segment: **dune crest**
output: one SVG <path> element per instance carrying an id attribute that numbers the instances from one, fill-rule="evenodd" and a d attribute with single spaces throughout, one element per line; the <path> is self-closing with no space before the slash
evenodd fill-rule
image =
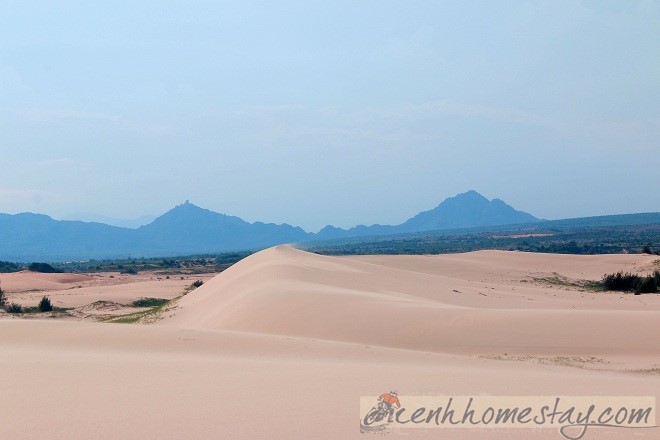
<path id="1" fill-rule="evenodd" d="M 580 291 L 542 282 L 550 276 L 589 279 L 608 271 L 650 268 L 652 257 L 637 255 L 608 255 L 586 256 L 536 254 L 498 251 L 485 251 L 462 254 L 429 256 L 380 256 L 330 257 L 313 254 L 285 246 L 278 246 L 258 253 L 240 262 L 181 299 L 177 306 L 160 324 L 188 328 L 217 329 L 280 335 L 431 352 L 471 354 L 512 353 L 544 355 L 657 356 L 660 352 L 654 339 L 660 327 L 660 298 L 647 295 L 642 298 L 612 293 Z"/>

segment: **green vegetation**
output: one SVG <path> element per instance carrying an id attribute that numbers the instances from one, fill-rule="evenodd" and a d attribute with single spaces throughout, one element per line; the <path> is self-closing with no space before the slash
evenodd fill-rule
<path id="1" fill-rule="evenodd" d="M 142 271 L 150 271 L 157 275 L 162 275 L 171 280 L 171 276 L 192 275 L 222 272 L 229 267 L 252 253 L 253 252 L 238 252 L 162 258 L 138 258 L 111 260 L 94 260 L 56 263 L 57 265 L 41 262 L 27 264 L 0 261 L 0 273 L 16 272 L 25 269 L 35 272 L 44 273 L 60 273 L 67 272 L 78 273 L 101 272 L 119 272 L 123 274 L 135 275 Z M 5 309 L 6 303 L 4 292 L 0 288 L 0 309 Z M 36 313 L 39 307 L 23 307 L 23 313 Z M 191 290 L 202 285 L 203 281 L 197 280 L 189 287 L 187 291 Z M 66 309 L 54 307 L 52 311 L 65 311 Z M 110 279 L 115 277 L 111 274 Z"/>
<path id="2" fill-rule="evenodd" d="M 72 309 L 73 308 L 64 308 L 52 306 L 52 310 L 48 311 L 41 310 L 39 305 L 36 306 L 26 307 L 22 307 L 22 312 L 20 313 L 29 314 L 35 314 L 52 312 L 53 313 L 63 314 L 66 315 L 68 311 Z"/>
<path id="3" fill-rule="evenodd" d="M 0 273 L 9 273 L 16 272 L 21 270 L 21 268 L 18 264 L 6 261 L 0 261 Z"/>
<path id="4" fill-rule="evenodd" d="M 601 282 L 605 290 L 620 291 L 631 291 L 637 294 L 646 293 L 654 293 L 658 291 L 658 287 L 660 284 L 660 271 L 656 270 L 651 276 L 640 276 L 635 274 L 619 272 L 614 274 L 608 274 L 604 275 Z"/>
<path id="5" fill-rule="evenodd" d="M 199 287 L 200 287 L 205 283 L 201 280 L 195 280 L 191 285 L 187 287 L 183 293 L 183 295 L 185 295 Z"/>
<path id="6" fill-rule="evenodd" d="M 658 292 L 658 285 L 655 277 L 643 277 L 636 287 L 635 293 L 654 293 Z"/>
<path id="7" fill-rule="evenodd" d="M 23 309 L 22 306 L 14 302 L 8 303 L 6 294 L 0 286 L 0 309 L 4 309 L 7 313 L 14 314 L 23 313 Z"/>
<path id="8" fill-rule="evenodd" d="M 148 321 L 150 318 L 154 318 L 169 304 L 185 295 L 192 290 L 203 285 L 203 280 L 196 280 L 179 296 L 171 300 L 160 298 L 141 298 L 131 303 L 131 306 L 136 307 L 148 307 L 149 310 L 132 313 L 125 315 L 108 318 L 104 322 L 113 323 L 130 324 Z"/>
<path id="9" fill-rule="evenodd" d="M 51 312 L 62 313 L 66 314 L 69 308 L 54 307 L 47 296 L 42 297 L 38 305 L 34 307 L 24 307 L 15 302 L 7 303 L 6 295 L 0 287 L 0 309 L 3 309 L 7 312 L 13 314 L 31 314 Z"/>
<path id="10" fill-rule="evenodd" d="M 253 252 L 230 252 L 232 253 L 211 254 L 162 258 L 137 258 L 106 260 L 95 260 L 68 262 L 58 264 L 68 272 L 120 272 L 129 274 L 148 271 L 153 271 L 157 275 L 163 275 L 167 276 L 184 274 L 191 275 L 221 272 L 242 259 L 248 256 Z"/>
<path id="11" fill-rule="evenodd" d="M 134 307 L 157 307 L 165 304 L 170 300 L 159 298 L 140 298 L 140 299 L 132 302 L 131 305 Z"/>
<path id="12" fill-rule="evenodd" d="M 553 227 L 542 227 L 535 225 L 507 226 L 404 234 L 374 237 L 364 237 L 299 244 L 300 248 L 325 255 L 411 254 L 431 254 L 454 253 L 490 249 L 533 252 L 578 254 L 641 253 L 649 243 L 660 243 L 660 223 L 631 225 L 583 226 L 577 222 L 545 222 Z"/>
<path id="13" fill-rule="evenodd" d="M 51 302 L 49 298 L 45 295 L 40 301 L 38 305 L 38 310 L 43 313 L 44 312 L 49 312 L 53 311 L 53 307 Z"/>
<path id="14" fill-rule="evenodd" d="M 578 280 L 572 280 L 555 273 L 554 272 L 553 276 L 533 278 L 533 281 L 553 286 L 563 286 L 581 290 L 600 291 L 610 291 L 633 292 L 636 294 L 647 293 L 657 293 L 660 285 L 660 271 L 656 270 L 651 276 L 642 276 L 630 273 L 617 272 L 617 273 L 604 275 L 600 281 Z"/>
<path id="15" fill-rule="evenodd" d="M 2 309 L 9 313 L 13 314 L 22 313 L 23 309 L 20 305 L 14 302 L 8 303 L 6 294 L 4 290 L 0 287 L 0 309 Z"/>
<path id="16" fill-rule="evenodd" d="M 252 254 L 252 252 L 232 252 L 228 253 L 224 253 L 220 254 L 215 257 L 215 264 L 220 265 L 232 265 L 246 257 Z"/>
<path id="17" fill-rule="evenodd" d="M 601 282 L 597 281 L 583 280 L 573 280 L 555 273 L 551 276 L 545 277 L 539 277 L 533 278 L 534 281 L 540 283 L 552 286 L 563 286 L 582 290 L 597 291 L 601 291 L 605 290 Z"/>
<path id="18" fill-rule="evenodd" d="M 130 324 L 137 323 L 148 317 L 157 315 L 164 307 L 170 303 L 170 300 L 166 300 L 157 298 L 142 298 L 132 303 L 133 306 L 138 307 L 152 307 L 148 310 L 129 314 L 117 317 L 113 317 L 106 320 L 105 322 L 111 323 Z M 153 306 L 135 305 L 138 304 L 148 304 L 146 303 L 154 304 Z"/>
<path id="19" fill-rule="evenodd" d="M 70 309 L 54 307 L 48 297 L 44 296 L 36 307 L 24 307 L 19 304 L 14 302 L 8 303 L 6 294 L 0 286 L 0 309 L 4 310 L 8 313 L 15 314 L 20 314 L 25 313 L 30 314 L 35 313 L 54 312 L 65 313 Z"/>
<path id="20" fill-rule="evenodd" d="M 14 302 L 7 304 L 5 308 L 5 309 L 7 313 L 14 314 L 18 314 L 23 313 L 23 309 L 21 305 Z"/>
<path id="21" fill-rule="evenodd" d="M 132 324 L 137 322 L 147 314 L 144 312 L 140 312 L 135 314 L 120 316 L 122 317 L 112 318 L 106 321 L 106 322 L 111 323 L 128 324 Z"/>
<path id="22" fill-rule="evenodd" d="M 58 269 L 54 267 L 47 263 L 40 263 L 34 262 L 36 263 L 30 263 L 27 268 L 29 271 L 41 273 L 63 273 L 63 270 Z"/>

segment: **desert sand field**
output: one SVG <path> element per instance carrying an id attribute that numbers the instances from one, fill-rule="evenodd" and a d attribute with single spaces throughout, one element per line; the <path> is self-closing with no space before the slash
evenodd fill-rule
<path id="1" fill-rule="evenodd" d="M 403 402 L 406 395 L 582 396 L 660 396 L 660 295 L 638 295 L 591 291 L 585 282 L 619 270 L 646 273 L 658 267 L 657 256 L 641 255 L 578 256 L 492 251 L 432 256 L 380 256 L 326 257 L 279 245 L 248 257 L 164 308 L 155 324 L 139 325 L 9 318 L 0 320 L 0 394 L 2 398 L 0 438 L 99 439 L 135 438 L 200 439 L 283 439 L 368 438 L 374 435 L 359 433 L 359 398 L 397 389 Z M 392 431 L 383 438 L 522 439 L 562 439 L 557 429 L 439 429 Z M 591 428 L 584 439 L 660 439 L 659 429 Z M 144 296 L 175 298 L 189 280 L 144 280 L 145 289 L 155 283 L 174 283 L 169 296 L 141 293 L 140 287 L 121 283 L 115 301 Z M 80 307 L 97 300 L 96 285 L 76 289 L 76 297 L 60 300 Z M 73 289 L 56 290 L 50 278 L 43 283 L 51 296 Z M 10 288 L 4 277 L 1 285 Z"/>
<path id="2" fill-rule="evenodd" d="M 55 307 L 75 309 L 71 312 L 79 317 L 90 317 L 106 314 L 129 313 L 131 307 L 122 307 L 141 298 L 154 298 L 171 299 L 180 295 L 196 280 L 207 281 L 215 274 L 176 275 L 168 276 L 145 272 L 135 275 L 122 274 L 114 272 L 79 274 L 65 273 L 40 273 L 21 271 L 21 272 L 0 274 L 0 285 L 7 294 L 9 301 L 15 302 L 25 307 L 35 306 L 43 296 L 48 296 Z"/>

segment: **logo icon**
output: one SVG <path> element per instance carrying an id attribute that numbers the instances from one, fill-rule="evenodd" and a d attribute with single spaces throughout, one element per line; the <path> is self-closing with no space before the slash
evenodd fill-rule
<path id="1" fill-rule="evenodd" d="M 397 391 L 391 391 L 388 393 L 384 393 L 379 396 L 376 404 L 367 413 L 361 422 L 361 432 L 379 430 L 383 430 L 388 424 L 393 422 L 393 418 L 395 410 L 401 408 L 401 404 L 399 400 Z"/>

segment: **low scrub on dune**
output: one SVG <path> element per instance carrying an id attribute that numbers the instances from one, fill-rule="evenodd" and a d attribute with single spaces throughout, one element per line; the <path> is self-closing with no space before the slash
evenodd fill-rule
<path id="1" fill-rule="evenodd" d="M 6 305 L 5 309 L 7 313 L 14 314 L 18 314 L 23 313 L 23 307 L 19 304 L 13 302 Z"/>
<path id="2" fill-rule="evenodd" d="M 19 313 L 22 311 L 20 305 L 19 305 L 15 303 L 7 303 L 7 298 L 6 294 L 0 285 L 0 309 L 4 310 L 9 313 Z"/>
<path id="3" fill-rule="evenodd" d="M 656 270 L 651 276 L 641 276 L 636 274 L 619 272 L 617 273 L 604 275 L 601 282 L 605 290 L 618 291 L 630 291 L 637 294 L 646 293 L 656 293 L 660 284 L 660 271 Z"/>
<path id="4" fill-rule="evenodd" d="M 187 287 L 183 293 L 183 295 L 185 295 L 199 287 L 201 287 L 204 283 L 204 281 L 197 279 L 199 280 L 194 281 L 191 285 Z"/>
<path id="5" fill-rule="evenodd" d="M 53 311 L 53 307 L 51 302 L 49 298 L 45 295 L 40 301 L 38 305 L 38 310 L 43 313 L 44 312 L 49 312 Z"/>
<path id="6" fill-rule="evenodd" d="M 141 298 L 131 303 L 132 307 L 157 307 L 163 305 L 169 301 L 169 300 L 161 298 Z"/>
<path id="7" fill-rule="evenodd" d="M 0 261 L 0 273 L 9 273 L 16 272 L 21 270 L 20 266 L 14 263 L 5 261 Z"/>
<path id="8" fill-rule="evenodd" d="M 137 307 L 146 307 L 150 309 L 146 310 L 110 318 L 104 322 L 126 324 L 145 323 L 158 319 L 159 313 L 172 301 L 167 299 L 157 298 L 141 298 L 131 303 L 132 306 Z"/>
<path id="9" fill-rule="evenodd" d="M 0 286 L 0 309 L 4 310 L 8 313 L 14 314 L 23 312 L 23 307 L 18 304 L 14 302 L 8 303 L 6 294 Z"/>
<path id="10" fill-rule="evenodd" d="M 66 314 L 68 309 L 66 308 L 54 307 L 50 299 L 46 296 L 42 297 L 37 306 L 28 307 L 24 307 L 19 304 L 14 302 L 8 303 L 6 294 L 0 286 L 0 308 L 10 314 L 29 314 L 53 312 Z"/>
<path id="11" fill-rule="evenodd" d="M 35 263 L 30 263 L 28 266 L 28 270 L 33 272 L 44 273 L 63 273 L 63 271 L 54 267 L 47 263 L 43 263 L 33 262 Z"/>

